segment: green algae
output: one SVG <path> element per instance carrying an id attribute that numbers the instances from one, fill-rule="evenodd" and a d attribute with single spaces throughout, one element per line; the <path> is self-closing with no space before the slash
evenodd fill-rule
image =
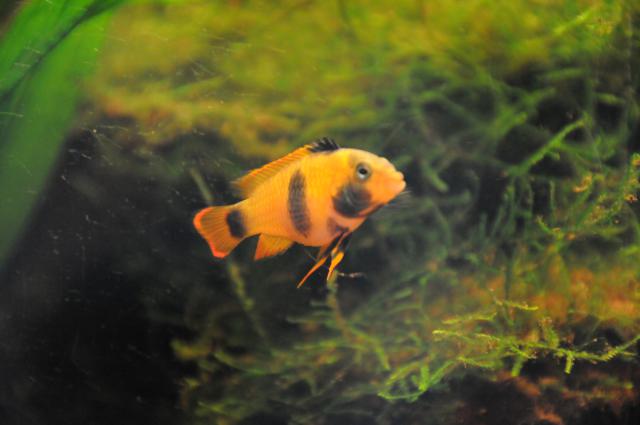
<path id="1" fill-rule="evenodd" d="M 183 403 L 197 423 L 258 423 L 263 416 L 290 423 L 351 423 L 354 419 L 387 423 L 423 423 L 426 416 L 444 424 L 472 403 L 456 385 L 470 379 L 485 379 L 491 385 L 531 385 L 522 397 L 567 420 L 571 415 L 544 398 L 555 389 L 588 404 L 602 396 L 579 385 L 597 372 L 611 396 L 603 400 L 612 405 L 632 398 L 623 365 L 636 367 L 640 308 L 638 267 L 640 163 L 638 138 L 638 5 L 632 2 L 583 1 L 497 2 L 336 2 L 187 2 L 155 8 L 133 7 L 113 21 L 113 29 L 125 42 L 108 47 L 91 91 L 95 113 L 115 125 L 99 128 L 106 136 L 147 156 L 171 146 L 199 143 L 201 159 L 185 178 L 204 192 L 205 183 L 215 182 L 218 189 L 243 171 L 320 136 L 329 135 L 345 146 L 364 147 L 386 156 L 405 172 L 412 195 L 409 208 L 394 209 L 358 230 L 342 269 L 365 273 L 365 278 L 342 275 L 326 284 L 319 279 L 297 292 L 293 286 L 307 265 L 300 249 L 268 263 L 251 263 L 249 250 L 242 250 L 227 264 L 225 286 L 236 299 L 228 305 L 215 301 L 203 307 L 210 312 L 189 323 L 195 337 L 174 342 L 175 355 L 197 366 L 197 373 L 185 380 Z M 540 377 L 531 371 L 539 364 L 552 366 Z M 431 397 L 448 397 L 456 402 L 431 404 Z M 203 203 L 211 203 L 211 193 L 203 195 Z M 530 420 L 546 418 L 538 411 Z"/>

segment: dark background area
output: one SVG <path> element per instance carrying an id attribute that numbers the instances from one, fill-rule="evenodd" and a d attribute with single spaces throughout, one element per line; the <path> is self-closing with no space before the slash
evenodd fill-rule
<path id="1" fill-rule="evenodd" d="M 139 179 L 132 183 L 126 176 L 114 176 L 108 159 L 95 151 L 96 141 L 88 131 L 77 134 L 70 140 L 24 238 L 0 281 L 0 424 L 176 424 L 184 414 L 180 406 L 178 393 L 182 375 L 190 370 L 174 358 L 170 344 L 172 339 L 189 335 L 185 327 L 168 319 L 151 320 L 152 311 L 181 318 L 181 305 L 187 291 L 186 283 L 165 274 L 166 280 L 158 280 L 157 269 L 173 269 L 176 276 L 187 266 L 194 277 L 194 267 L 202 269 L 202 280 L 216 286 L 216 275 L 203 263 L 191 262 L 189 255 L 170 258 L 160 257 L 158 244 L 167 244 L 179 249 L 190 250 L 197 246 L 204 256 L 206 248 L 200 245 L 188 215 L 181 223 L 168 222 L 157 212 L 171 204 L 187 212 L 202 205 L 197 192 L 170 187 L 159 188 L 155 181 Z M 77 188 L 83 185 L 95 185 L 96 191 L 114 203 L 97 206 Z M 152 191 L 163 191 L 163 205 L 149 205 L 148 200 Z M 132 259 L 134 270 L 121 263 L 122 258 Z"/>

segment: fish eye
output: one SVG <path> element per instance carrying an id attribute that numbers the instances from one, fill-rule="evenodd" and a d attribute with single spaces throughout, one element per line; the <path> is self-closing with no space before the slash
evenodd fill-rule
<path id="1" fill-rule="evenodd" d="M 369 178 L 371 174 L 371 170 L 368 164 L 364 163 L 359 163 L 356 167 L 356 174 L 357 178 L 363 181 L 368 179 Z"/>

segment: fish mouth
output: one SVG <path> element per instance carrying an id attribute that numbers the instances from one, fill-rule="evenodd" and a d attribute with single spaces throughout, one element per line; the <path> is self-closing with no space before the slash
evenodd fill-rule
<path id="1" fill-rule="evenodd" d="M 405 182 L 403 173 L 399 172 L 400 171 L 396 171 L 392 174 L 393 186 L 392 184 L 393 191 L 397 194 L 401 192 L 405 189 L 406 185 L 406 182 Z"/>

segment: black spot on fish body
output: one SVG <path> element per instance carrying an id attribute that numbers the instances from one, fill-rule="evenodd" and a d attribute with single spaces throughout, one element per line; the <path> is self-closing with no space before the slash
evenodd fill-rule
<path id="1" fill-rule="evenodd" d="M 297 232 L 305 236 L 307 236 L 311 228 L 310 216 L 306 201 L 306 181 L 304 176 L 299 170 L 295 171 L 290 180 L 288 190 L 288 203 L 287 203 L 289 215 L 293 225 Z"/>
<path id="2" fill-rule="evenodd" d="M 355 183 L 348 183 L 341 187 L 336 195 L 332 197 L 332 200 L 335 211 L 345 217 L 355 218 L 356 217 L 362 217 L 362 212 L 371 206 L 371 194 L 363 185 Z"/>
<path id="3" fill-rule="evenodd" d="M 346 232 L 349 231 L 349 228 L 342 226 L 335 220 L 331 217 L 329 217 L 327 221 L 327 229 L 330 234 L 333 235 L 341 234 Z"/>
<path id="4" fill-rule="evenodd" d="M 312 143 L 309 147 L 309 151 L 313 153 L 334 151 L 340 149 L 339 145 L 331 138 L 324 137 L 319 139 Z"/>
<path id="5" fill-rule="evenodd" d="M 246 234 L 246 228 L 243 215 L 241 211 L 237 209 L 233 209 L 228 213 L 226 217 L 226 221 L 232 236 L 239 239 L 244 237 Z"/>

